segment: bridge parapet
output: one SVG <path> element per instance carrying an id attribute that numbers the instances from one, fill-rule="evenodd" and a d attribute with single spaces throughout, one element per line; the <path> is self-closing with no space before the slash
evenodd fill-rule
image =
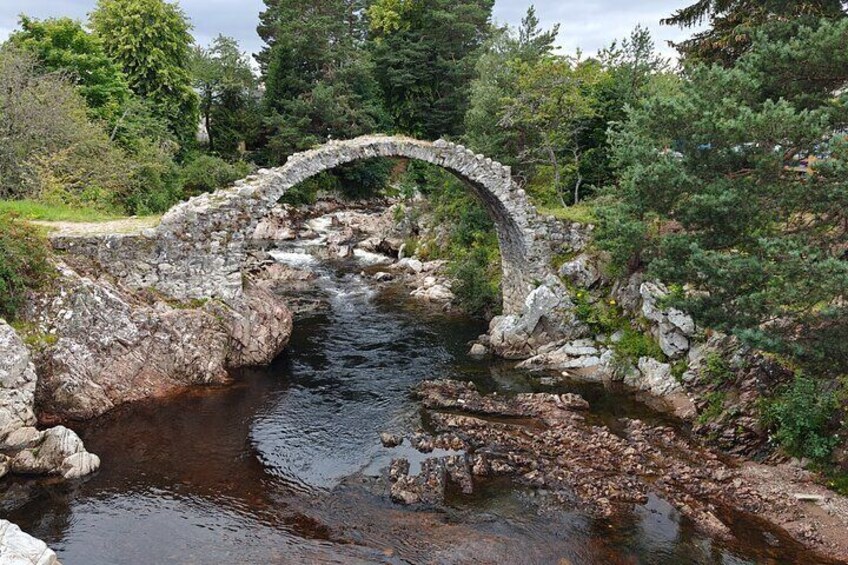
<path id="1" fill-rule="evenodd" d="M 507 314 L 520 312 L 529 293 L 550 275 L 550 247 L 540 240 L 541 221 L 524 191 L 513 182 L 510 168 L 456 144 L 445 141 L 427 142 L 399 136 L 366 136 L 346 141 L 336 141 L 293 155 L 279 168 L 261 170 L 228 188 L 189 199 L 170 210 L 156 228 L 146 230 L 141 235 L 116 237 L 89 251 L 106 268 L 133 288 L 153 287 L 177 300 L 216 297 L 227 299 L 237 296 L 242 290 L 241 270 L 248 252 L 248 243 L 259 221 L 266 216 L 288 190 L 311 177 L 344 164 L 377 157 L 401 157 L 425 161 L 444 168 L 463 180 L 483 205 L 495 224 L 502 254 L 504 309 Z M 138 268 L 128 268 L 127 254 Z M 123 254 L 110 258 L 120 248 Z"/>

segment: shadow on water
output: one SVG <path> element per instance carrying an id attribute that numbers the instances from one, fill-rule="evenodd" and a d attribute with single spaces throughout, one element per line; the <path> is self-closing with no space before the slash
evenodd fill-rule
<path id="1" fill-rule="evenodd" d="M 799 548 L 744 517 L 736 517 L 740 543 L 727 545 L 702 536 L 670 506 L 656 497 L 614 522 L 600 521 L 547 499 L 546 493 L 514 488 L 502 481 L 481 484 L 473 496 L 451 493 L 446 509 L 407 509 L 390 503 L 377 476 L 399 452 L 382 447 L 378 433 L 388 430 L 410 433 L 421 425 L 421 412 L 409 393 L 422 379 L 447 377 L 474 381 L 483 391 L 516 392 L 549 390 L 578 392 L 589 400 L 595 418 L 611 424 L 624 416 L 660 421 L 666 420 L 626 394 L 588 383 L 568 382 L 552 388 L 502 362 L 467 358 L 467 342 L 486 329 L 482 323 L 413 305 L 398 288 L 378 294 L 359 276 L 344 270 L 330 272 L 322 287 L 330 307 L 299 321 L 287 353 L 268 368 L 240 371 L 233 386 L 194 389 L 165 400 L 124 407 L 81 428 L 88 449 L 103 457 L 102 471 L 85 481 L 71 484 L 7 481 L 1 507 L 4 515 L 57 550 L 65 565 L 123 563 L 711 563 L 788 562 L 804 557 Z"/>

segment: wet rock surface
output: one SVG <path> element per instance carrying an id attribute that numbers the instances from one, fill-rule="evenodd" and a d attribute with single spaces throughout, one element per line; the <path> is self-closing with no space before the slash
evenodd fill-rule
<path id="1" fill-rule="evenodd" d="M 388 473 L 391 500 L 404 504 L 439 504 L 444 500 L 447 484 L 454 484 L 467 493 L 473 492 L 474 482 L 503 476 L 519 484 L 549 492 L 562 504 L 574 506 L 599 517 L 613 517 L 647 501 L 650 494 L 656 494 L 692 520 L 701 531 L 718 538 L 733 536 L 725 517 L 729 510 L 750 513 L 783 528 L 796 540 L 810 548 L 840 559 L 848 559 L 848 516 L 846 500 L 814 484 L 811 474 L 795 469 L 729 461 L 707 448 L 695 446 L 672 427 L 650 425 L 638 419 L 623 419 L 617 432 L 593 423 L 588 415 L 589 404 L 577 394 L 526 393 L 513 395 L 481 395 L 473 384 L 446 380 L 423 382 L 416 393 L 426 410 L 431 434 L 421 432 L 411 439 L 411 444 L 424 453 L 439 449 L 461 450 L 459 454 L 425 460 L 419 474 L 410 476 L 408 460 L 395 460 Z M 797 496 L 798 491 L 812 494 Z"/>

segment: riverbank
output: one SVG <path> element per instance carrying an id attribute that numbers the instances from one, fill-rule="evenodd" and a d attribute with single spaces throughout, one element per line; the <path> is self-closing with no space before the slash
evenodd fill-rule
<path id="1" fill-rule="evenodd" d="M 83 429 L 110 453 L 93 483 L 105 480 L 112 489 L 134 473 L 129 464 L 140 453 L 160 490 L 203 477 L 202 496 L 213 499 L 195 518 L 201 521 L 232 511 L 230 499 L 237 496 L 236 512 L 267 513 L 276 494 L 263 493 L 270 476 L 285 476 L 283 490 L 311 495 L 285 494 L 289 503 L 304 510 L 297 524 L 333 545 L 332 556 L 380 561 L 373 545 L 356 541 L 374 524 L 406 523 L 422 530 L 413 538 L 420 549 L 436 547 L 448 531 L 436 524 L 459 501 L 490 497 L 494 491 L 534 493 L 533 510 L 599 524 L 625 524 L 659 503 L 664 520 L 681 521 L 698 533 L 684 535 L 685 552 L 694 551 L 692 537 L 742 556 L 796 556 L 808 549 L 821 554 L 812 561 L 848 560 L 846 500 L 816 483 L 816 477 L 793 464 L 764 465 L 709 449 L 675 416 L 694 419 L 701 408 L 671 374 L 671 363 L 638 361 L 639 375 L 660 375 L 642 382 L 634 375 L 622 382 L 597 369 L 612 368 L 614 336 L 554 343 L 526 361 L 500 361 L 471 346 L 484 327 L 473 323 L 459 333 L 449 320 L 463 319 L 451 299 L 451 281 L 442 263 L 404 256 L 405 233 L 398 229 L 392 202 L 343 203 L 330 200 L 306 207 L 281 207 L 258 226 L 244 280 L 267 303 L 288 303 L 296 328 L 287 352 L 271 370 L 307 379 L 290 391 L 286 386 L 272 398 L 286 398 L 270 422 L 255 413 L 269 382 L 255 392 L 252 408 L 232 413 L 222 406 L 202 411 L 205 395 L 245 395 L 256 380 L 241 381 L 228 369 L 222 379 L 173 381 L 168 387 L 108 385 L 105 390 L 133 393 L 85 417 L 110 412 Z M 68 333 L 68 328 L 100 327 L 77 318 L 80 311 L 112 324 L 116 296 L 122 299 L 130 322 L 144 316 L 196 316 L 211 311 L 213 304 L 174 304 L 155 296 L 128 298 L 120 286 L 96 275 L 92 265 L 76 262 L 77 287 L 65 286 L 41 307 L 61 338 L 41 340 L 38 355 L 47 360 L 64 346 L 89 348 L 110 331 Z M 186 415 L 179 428 L 195 429 L 189 412 L 199 408 L 210 422 L 241 422 L 230 441 L 248 443 L 249 450 L 216 452 L 228 429 L 203 430 L 208 442 L 191 431 L 172 460 L 151 456 L 161 447 L 156 438 L 172 438 L 173 415 L 160 421 L 157 410 L 175 402 Z M 637 285 L 633 307 L 655 319 L 660 345 L 681 347 L 686 321 L 652 306 L 657 288 Z M 63 536 L 32 521 L 33 514 L 58 512 L 48 500 L 55 484 L 13 503 L 13 517 L 64 554 Z M 485 538 L 477 525 L 459 528 L 467 540 L 461 549 L 440 549 L 448 562 L 468 562 Z M 355 499 L 374 508 L 373 524 L 340 525 L 330 514 L 336 505 L 355 508 Z M 228 482 L 236 459 L 254 461 L 239 476 L 253 485 L 246 494 Z M 617 413 L 604 405 L 636 396 L 650 402 L 660 413 L 643 405 Z M 188 359 L 215 359 L 193 335 L 180 337 L 200 347 Z M 71 554 L 81 558 L 95 541 L 83 535 Z M 263 551 L 241 536 L 237 546 L 259 559 Z M 391 536 L 384 538 L 393 555 L 412 555 Z M 516 524 L 505 538 L 529 551 Z M 150 512 L 181 512 L 156 497 Z M 325 400 L 322 395 L 339 387 L 352 392 Z M 297 356 L 316 347 L 322 350 L 306 363 Z M 534 525 L 549 543 L 557 534 Z M 446 330 L 450 346 L 430 335 Z M 609 555 L 624 557 L 628 549 L 616 545 Z M 336 542 L 358 546 L 353 553 L 335 547 Z M 99 351 L 125 351 L 132 341 Z M 314 496 L 319 496 L 321 509 L 307 510 Z M 160 422 L 156 429 L 145 429 L 144 418 Z M 589 380 L 590 395 L 573 384 Z M 567 543 L 551 551 L 567 554 L 573 549 Z M 200 383 L 209 391 L 180 392 Z M 182 455 L 196 449 L 196 462 L 190 463 Z M 374 300 L 387 301 L 387 310 L 375 310 Z M 215 561 L 217 548 L 198 553 Z M 525 507 L 515 518 L 524 521 L 531 510 Z M 69 296 L 102 297 L 94 303 Z M 47 410 L 40 404 L 42 418 L 59 412 Z M 240 335 L 262 337 L 245 327 Z M 297 541 L 305 556 L 316 554 Z M 217 466 L 207 477 L 202 465 Z M 117 437 L 133 437 L 126 447 Z M 57 335 L 44 325 L 43 336 Z M 75 505 L 72 486 L 67 505 Z M 460 514 L 480 518 L 468 508 Z M 746 540 L 753 531 L 761 542 Z M 319 514 L 321 526 L 309 522 Z"/>

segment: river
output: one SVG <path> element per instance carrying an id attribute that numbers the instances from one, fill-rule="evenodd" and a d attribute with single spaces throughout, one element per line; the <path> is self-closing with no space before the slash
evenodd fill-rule
<path id="1" fill-rule="evenodd" d="M 729 544 L 706 538 L 666 503 L 656 497 L 614 521 L 598 519 L 548 500 L 544 492 L 515 488 L 502 481 L 477 485 L 474 496 L 451 492 L 445 508 L 405 508 L 389 501 L 381 475 L 394 457 L 407 456 L 415 467 L 425 456 L 408 447 L 384 448 L 379 440 L 380 431 L 410 433 L 422 426 L 421 409 L 409 392 L 423 379 L 447 377 L 473 381 L 483 390 L 503 393 L 553 389 L 502 362 L 473 360 L 467 356 L 468 342 L 486 329 L 483 323 L 416 304 L 401 286 L 378 286 L 358 273 L 362 267 L 353 260 L 318 264 L 321 276 L 313 287 L 324 307 L 297 320 L 295 332 L 287 352 L 269 368 L 240 372 L 232 386 L 194 389 L 171 398 L 124 407 L 79 429 L 89 450 L 102 456 L 102 471 L 85 481 L 71 484 L 8 480 L 1 504 L 6 517 L 56 550 L 65 565 L 141 563 L 716 563 L 788 562 L 804 556 L 800 548 L 749 518 L 740 516 L 734 528 L 741 541 Z M 664 419 L 623 392 L 605 390 L 602 386 L 575 382 L 557 385 L 557 390 L 579 392 L 591 403 L 593 416 L 612 425 L 619 416 Z M 291 249 L 287 258 L 296 260 L 303 249 Z"/>

